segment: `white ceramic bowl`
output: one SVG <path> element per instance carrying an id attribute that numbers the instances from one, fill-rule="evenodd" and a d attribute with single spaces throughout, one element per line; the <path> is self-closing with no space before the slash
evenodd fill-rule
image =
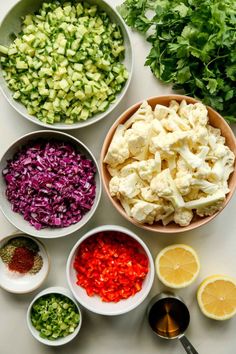
<path id="1" fill-rule="evenodd" d="M 115 102 L 104 112 L 97 114 L 85 121 L 78 122 L 71 125 L 60 123 L 51 124 L 43 123 L 34 116 L 28 114 L 24 105 L 13 99 L 12 92 L 8 87 L 0 69 L 0 87 L 5 97 L 14 109 L 25 118 L 36 124 L 47 128 L 51 128 L 59 130 L 68 130 L 82 128 L 97 122 L 109 115 L 120 102 L 125 95 L 130 83 L 133 71 L 133 55 L 131 42 L 128 30 L 122 18 L 116 10 L 104 0 L 85 0 L 89 3 L 96 4 L 108 14 L 114 23 L 118 24 L 123 34 L 125 50 L 125 56 L 124 63 L 129 73 L 129 77 L 121 92 L 117 96 Z M 12 7 L 3 20 L 0 26 L 0 32 L 1 44 L 8 46 L 12 41 L 12 33 L 16 34 L 20 32 L 21 26 L 21 17 L 34 12 L 39 9 L 41 5 L 45 0 L 20 0 Z"/>
<path id="2" fill-rule="evenodd" d="M 82 323 L 82 314 L 80 309 L 74 298 L 68 289 L 61 287 L 50 287 L 37 294 L 36 296 L 30 304 L 27 311 L 27 324 L 30 331 L 34 338 L 36 339 L 40 342 L 46 345 L 51 346 L 60 346 L 68 343 L 74 339 L 76 337 L 80 330 Z M 39 332 L 33 325 L 31 321 L 31 311 L 32 307 L 36 300 L 43 296 L 50 294 L 58 294 L 63 295 L 67 297 L 71 300 L 73 301 L 77 308 L 80 316 L 80 321 L 78 325 L 73 333 L 65 337 L 56 339 L 55 341 L 50 340 L 40 337 Z"/>
<path id="3" fill-rule="evenodd" d="M 50 259 L 47 251 L 44 244 L 36 239 L 24 234 L 20 233 L 15 233 L 15 234 L 3 238 L 0 242 L 0 248 L 4 246 L 10 240 L 18 237 L 22 237 L 32 239 L 39 247 L 39 254 L 43 260 L 43 265 L 41 269 L 38 273 L 33 275 L 27 274 L 19 274 L 8 270 L 7 265 L 3 263 L 0 257 L 0 287 L 9 292 L 17 294 L 22 294 L 31 292 L 35 290 L 42 285 L 47 276 L 49 272 L 50 264 Z"/>
<path id="4" fill-rule="evenodd" d="M 68 235 L 82 228 L 90 219 L 93 215 L 98 205 L 101 195 L 101 179 L 99 169 L 95 158 L 90 150 L 80 141 L 74 137 L 68 134 L 60 132 L 47 130 L 38 131 L 24 135 L 13 143 L 7 150 L 2 157 L 0 161 L 0 208 L 7 219 L 18 229 L 26 233 L 39 238 L 56 238 Z M 6 167 L 8 160 L 13 158 L 14 154 L 23 146 L 32 141 L 39 139 L 39 138 L 46 139 L 54 139 L 61 141 L 72 143 L 78 150 L 80 152 L 93 161 L 97 171 L 95 178 L 96 186 L 96 194 L 93 206 L 90 211 L 86 213 L 80 221 L 67 227 L 61 228 L 45 228 L 37 231 L 28 221 L 24 220 L 22 215 L 13 211 L 10 203 L 5 196 L 6 184 L 2 174 L 3 169 Z"/>
<path id="5" fill-rule="evenodd" d="M 153 283 L 154 279 L 154 265 L 152 256 L 147 246 L 139 237 L 129 230 L 123 227 L 114 225 L 105 225 L 93 229 L 80 238 L 71 251 L 67 263 L 67 267 L 66 271 L 67 275 L 67 280 L 70 288 L 74 296 L 79 303 L 86 308 L 91 311 L 98 314 L 111 316 L 114 315 L 118 315 L 126 313 L 132 310 L 142 303 L 148 295 Z M 74 260 L 77 253 L 78 248 L 83 241 L 91 236 L 103 231 L 114 231 L 121 232 L 129 236 L 137 241 L 142 247 L 148 258 L 149 262 L 149 270 L 147 275 L 143 282 L 143 285 L 141 290 L 133 296 L 128 298 L 129 299 L 122 300 L 116 303 L 112 302 L 102 302 L 99 296 L 89 297 L 84 289 L 76 284 L 76 272 L 73 267 Z"/>

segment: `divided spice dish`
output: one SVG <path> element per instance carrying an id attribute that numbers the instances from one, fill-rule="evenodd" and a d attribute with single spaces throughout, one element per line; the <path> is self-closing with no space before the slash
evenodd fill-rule
<path id="1" fill-rule="evenodd" d="M 45 280 L 49 272 L 50 266 L 50 257 L 44 244 L 36 239 L 22 233 L 17 232 L 10 236 L 4 237 L 0 242 L 0 287 L 9 292 L 17 294 L 23 294 L 31 292 L 40 287 Z M 7 250 L 5 246 L 10 245 L 11 248 L 14 241 L 15 250 L 24 248 L 25 249 L 26 245 L 21 246 L 19 240 L 23 239 L 34 244 L 34 251 L 36 250 L 40 258 L 40 263 L 37 264 L 33 272 L 29 269 L 30 261 L 28 257 L 32 255 L 28 252 L 24 253 L 24 259 L 21 253 L 16 254 L 12 249 Z M 5 249 L 5 253 L 3 253 L 4 247 Z"/>
<path id="2" fill-rule="evenodd" d="M 207 223 L 219 214 L 220 211 L 227 205 L 231 198 L 235 190 L 236 184 L 236 178 L 235 161 L 232 165 L 230 172 L 232 171 L 229 176 L 228 180 L 228 184 L 227 191 L 223 193 L 225 194 L 225 199 L 222 198 L 222 204 L 220 209 L 216 209 L 217 211 L 213 213 L 209 216 L 205 216 L 201 217 L 195 214 L 192 219 L 186 227 L 186 225 L 180 226 L 173 222 L 167 223 L 165 227 L 159 221 L 152 224 L 143 222 L 143 223 L 137 221 L 126 213 L 130 205 L 126 206 L 124 201 L 124 209 L 121 204 L 117 190 L 116 182 L 113 177 L 113 181 L 112 187 L 114 191 L 116 191 L 112 197 L 109 189 L 109 185 L 111 178 L 110 174 L 107 167 L 108 162 L 105 163 L 105 156 L 107 160 L 107 153 L 115 132 L 118 140 L 122 133 L 122 129 L 126 129 L 131 125 L 135 118 L 131 117 L 140 109 L 140 117 L 144 117 L 141 115 L 150 114 L 144 112 L 149 112 L 148 109 L 154 110 L 157 104 L 158 109 L 160 110 L 162 106 L 167 110 L 165 107 L 169 107 L 169 104 L 178 105 L 185 100 L 186 104 L 196 104 L 196 108 L 200 106 L 204 108 L 206 117 L 208 114 L 209 122 L 210 126 L 217 128 L 221 131 L 221 135 L 225 138 L 225 143 L 227 151 L 230 149 L 230 158 L 233 160 L 236 155 L 236 140 L 234 135 L 229 126 L 223 118 L 215 111 L 209 107 L 205 107 L 199 103 L 196 99 L 190 97 L 179 95 L 169 95 L 165 96 L 154 97 L 147 99 L 147 103 L 144 102 L 143 104 L 140 102 L 131 107 L 122 114 L 116 121 L 110 129 L 106 137 L 102 148 L 101 155 L 101 169 L 103 184 L 106 192 L 112 203 L 119 212 L 128 220 L 135 225 L 140 227 L 154 232 L 169 233 L 175 233 L 187 231 L 192 230 L 198 227 Z M 119 166 L 125 166 L 124 176 L 123 180 L 126 178 L 127 181 L 127 172 L 130 168 L 131 172 L 128 173 L 133 173 L 131 169 L 136 167 L 132 167 L 132 157 L 130 160 L 126 157 L 125 162 L 121 163 L 121 161 Z M 113 176 L 117 176 L 116 168 L 111 165 L 110 168 L 111 173 L 113 173 Z M 164 166 L 162 177 L 166 174 L 166 178 L 168 177 L 166 172 L 168 172 L 171 167 L 167 168 Z M 208 147 L 201 146 L 202 151 L 209 151 Z M 189 134 L 183 131 L 179 134 L 182 136 Z M 160 145 L 158 135 L 156 135 L 157 147 L 159 143 Z M 176 129 L 169 126 L 168 125 L 168 130 Z M 161 188 L 161 185 L 158 179 L 158 188 Z M 139 118 L 138 114 L 136 122 L 141 119 L 141 120 L 144 118 Z M 139 157 L 136 159 L 142 161 L 143 157 Z M 190 207 L 191 202 L 186 204 L 186 206 Z M 182 201 L 180 200 L 183 206 L 186 202 L 182 203 L 183 200 L 181 196 Z M 138 142 L 134 143 L 134 149 L 137 143 L 138 148 Z M 213 184 L 206 182 L 208 186 Z M 160 193 L 162 196 L 163 189 L 163 187 Z M 135 204 L 135 198 L 137 197 L 132 197 Z M 141 124 L 138 131 L 141 131 Z M 183 150 L 181 150 L 180 154 L 183 154 Z M 201 198 L 204 199 L 204 193 Z M 115 153 L 115 144 L 114 147 L 114 155 Z M 111 152 L 109 156 L 113 156 Z M 195 159 L 192 163 L 196 163 Z M 126 156 L 124 151 L 123 153 L 125 157 Z M 149 161 L 152 161 L 149 156 Z M 156 119 L 157 123 L 158 123 L 158 119 Z M 155 129 L 158 129 L 155 125 Z M 180 165 L 180 169 L 183 167 Z M 217 195 L 218 192 L 214 193 Z M 172 179 L 170 176 L 170 181 Z M 131 213 L 128 211 L 129 215 Z M 124 124 L 127 122 L 127 125 Z M 196 154 L 194 157 L 198 155 L 195 153 Z M 163 129 L 162 127 L 159 129 Z M 142 155 L 142 151 L 140 154 Z M 145 122 L 145 120 L 142 121 Z M 138 124 L 137 127 L 138 130 Z M 154 157 L 151 158 L 154 159 Z M 153 186 L 154 189 L 154 183 Z"/>
<path id="3" fill-rule="evenodd" d="M 1 175 L 0 180 L 0 206 L 5 216 L 15 227 L 28 234 L 41 238 L 56 238 L 68 235 L 78 230 L 88 222 L 97 208 L 101 194 L 101 181 L 99 169 L 95 158 L 91 152 L 84 144 L 74 137 L 64 133 L 53 131 L 38 131 L 24 135 L 10 146 L 1 159 L 0 164 Z M 19 183 L 20 197 L 15 197 L 19 190 L 14 190 L 16 183 Z M 28 146 L 32 150 L 36 149 L 31 158 Z M 13 211 L 13 207 L 17 209 L 18 213 Z M 40 148 L 41 158 L 38 152 Z M 12 190 L 7 189 L 10 185 Z M 7 198 L 6 191 L 9 193 Z M 26 195 L 22 195 L 25 191 Z M 9 195 L 11 199 L 9 203 Z"/>
<path id="4" fill-rule="evenodd" d="M 13 92 L 9 88 L 3 74 L 4 64 L 0 72 L 0 87 L 5 97 L 14 109 L 26 119 L 38 125 L 59 130 L 68 130 L 82 128 L 92 124 L 108 116 L 123 98 L 129 86 L 133 70 L 133 58 L 132 47 L 129 33 L 119 13 L 104 0 L 89 0 L 85 1 L 92 7 L 91 13 L 93 17 L 94 6 L 96 6 L 107 14 L 112 23 L 116 24 L 123 38 L 123 44 L 117 42 L 122 53 L 124 49 L 124 59 L 120 58 L 120 53 L 115 54 L 108 63 L 102 62 L 97 64 L 98 76 L 104 73 L 99 69 L 101 65 L 108 65 L 104 70 L 107 74 L 113 64 L 124 65 L 129 76 L 120 84 L 119 70 L 114 66 L 114 74 L 110 78 L 105 74 L 103 82 L 105 87 L 100 87 L 101 78 L 94 75 L 94 67 L 90 71 L 83 65 L 88 65 L 85 61 L 89 59 L 95 65 L 98 57 L 104 58 L 105 53 L 88 53 L 86 48 L 80 49 L 80 40 L 84 35 L 81 31 L 85 31 L 86 37 L 86 28 L 82 26 L 82 30 L 77 30 L 76 37 L 73 28 L 78 25 L 73 16 L 80 16 L 83 10 L 80 0 L 78 3 L 81 8 L 71 10 L 70 5 L 67 9 L 72 17 L 70 25 L 72 29 L 66 34 L 71 37 L 67 41 L 59 28 L 62 38 L 58 38 L 58 44 L 48 33 L 38 29 L 35 33 L 30 34 L 36 43 L 39 39 L 34 36 L 38 30 L 40 40 L 40 48 L 31 40 L 22 44 L 27 47 L 30 43 L 32 51 L 39 50 L 36 61 L 29 56 L 30 64 L 25 63 L 21 65 L 13 62 L 10 66 L 9 76 L 11 73 L 11 67 L 18 70 L 19 75 L 25 72 L 23 65 L 30 66 L 31 79 L 27 77 L 19 78 L 14 89 L 16 95 L 13 99 Z M 1 23 L 0 30 L 1 45 L 7 48 L 13 41 L 13 35 L 17 35 L 21 30 L 21 18 L 40 9 L 43 3 L 49 3 L 44 0 L 20 0 L 9 11 Z M 60 6 L 55 14 L 55 21 L 51 23 L 44 19 L 48 28 L 54 24 L 52 32 L 56 34 L 55 28 L 61 24 L 66 23 L 62 21 L 60 16 L 64 16 Z M 26 95 L 31 94 L 28 98 L 27 104 L 31 107 L 29 113 L 24 105 L 17 100 L 21 95 L 22 88 L 18 87 L 18 82 L 23 83 L 25 79 L 26 84 L 24 88 Z M 103 28 L 89 46 L 89 50 L 93 50 L 93 46 L 98 46 L 94 50 L 103 50 L 98 45 L 102 36 Z M 56 70 L 58 63 L 51 63 L 57 56 L 59 61 L 64 54 L 65 65 L 60 63 L 60 73 L 57 74 Z M 114 89 L 110 86 L 110 81 L 115 80 L 118 78 L 116 92 L 110 93 Z M 46 58 L 41 73 L 39 58 L 45 53 Z M 41 80 L 38 87 L 32 85 L 36 78 Z M 106 98 L 99 97 L 103 88 L 107 94 Z M 13 54 L 9 54 L 12 59 L 18 50 L 13 49 Z M 84 58 L 75 57 L 85 51 Z M 63 46 L 64 42 L 69 46 L 67 52 Z M 44 42 L 45 32 L 47 37 L 47 46 Z M 63 120 L 66 114 L 68 119 L 68 124 Z M 42 42 L 46 47 L 42 52 L 41 48 Z M 95 27 L 94 24 L 90 27 L 92 32 Z M 108 38 L 112 38 L 108 28 Z M 35 116 L 40 112 L 40 120 Z M 40 96 L 43 103 L 37 102 Z M 47 47 L 52 47 L 47 54 Z M 40 105 L 41 112 L 36 111 Z M 88 119 L 88 111 L 92 116 Z M 67 32 L 67 25 L 63 30 Z M 116 41 L 116 34 L 114 34 L 114 41 Z M 86 105 L 82 102 L 86 98 Z M 83 66 L 83 75 L 80 73 Z M 79 38 L 75 40 L 78 32 Z M 48 46 L 49 36 L 51 40 Z M 50 51 L 54 51 L 52 57 Z M 98 34 L 94 31 L 93 35 Z M 81 88 L 80 81 L 83 83 Z M 81 116 L 79 121 L 76 119 Z"/>
<path id="5" fill-rule="evenodd" d="M 79 239 L 71 251 L 67 263 L 66 271 L 68 284 L 74 296 L 79 303 L 87 309 L 98 314 L 111 316 L 123 314 L 132 310 L 142 303 L 148 295 L 153 284 L 155 271 L 154 270 L 154 264 L 152 256 L 146 244 L 135 234 L 129 230 L 123 227 L 114 225 L 104 225 L 91 230 Z M 136 252 L 144 257 L 147 263 L 147 267 L 140 286 L 140 277 L 136 283 L 138 273 L 132 267 L 135 262 L 141 262 L 134 267 L 142 268 L 142 262 Z M 128 282 L 127 266 L 128 267 L 130 262 L 130 272 L 137 275 L 135 279 L 131 277 Z M 87 251 L 89 249 L 97 255 L 96 259 L 91 260 Z M 125 296 L 127 286 L 133 289 L 133 295 Z M 126 254 L 135 254 L 133 261 L 128 262 Z M 107 292 L 116 297 L 116 302 L 107 298 Z M 86 250 L 86 255 L 81 255 L 83 244 Z M 120 243 L 120 235 L 124 236 L 126 241 Z M 122 259 L 124 263 L 122 273 L 120 270 Z M 113 240 L 118 240 L 119 246 L 114 245 Z M 85 269 L 89 278 L 86 279 L 86 274 L 82 271 Z M 81 274 L 83 283 L 77 283 L 79 278 L 81 281 Z M 82 266 L 79 271 L 77 274 L 77 266 Z M 117 249 L 117 255 L 114 256 L 114 249 Z M 87 265 L 82 264 L 82 260 L 86 261 Z M 122 297 L 117 297 L 121 290 Z M 131 249 L 134 245 L 135 249 L 135 253 Z M 117 271 L 115 278 L 112 274 Z M 129 247 L 126 253 L 125 246 Z M 94 244 L 94 239 L 99 241 Z M 93 286 L 97 288 L 95 293 Z M 103 238 L 99 238 L 101 234 Z M 101 257 L 99 262 L 98 257 Z M 102 296 L 105 297 L 102 301 Z"/>

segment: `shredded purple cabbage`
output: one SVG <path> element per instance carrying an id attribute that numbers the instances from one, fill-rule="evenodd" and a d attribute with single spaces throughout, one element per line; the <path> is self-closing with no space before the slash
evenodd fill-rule
<path id="1" fill-rule="evenodd" d="M 92 207 L 94 202 L 96 191 L 95 176 L 96 172 L 96 168 L 93 162 L 77 152 L 72 144 L 54 141 L 36 141 L 24 147 L 15 155 L 13 159 L 8 161 L 6 168 L 2 172 L 7 185 L 6 191 L 6 195 L 12 206 L 13 211 L 20 213 L 32 225 L 38 230 L 47 227 L 56 227 L 58 228 L 67 227 L 78 222 Z"/>

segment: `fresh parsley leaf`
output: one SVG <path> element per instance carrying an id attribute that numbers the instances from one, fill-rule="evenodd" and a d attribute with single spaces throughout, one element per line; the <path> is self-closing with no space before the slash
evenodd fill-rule
<path id="1" fill-rule="evenodd" d="M 165 83 L 172 83 L 174 89 L 184 90 L 186 94 L 199 98 L 206 104 L 211 106 L 220 112 L 228 122 L 236 122 L 236 0 L 206 0 L 202 1 L 196 0 L 125 0 L 119 9 L 127 24 L 133 28 L 145 34 L 152 47 L 145 64 L 149 66 L 156 77 Z M 153 17 L 147 15 L 151 10 Z M 150 28 L 153 35 L 148 35 Z"/>

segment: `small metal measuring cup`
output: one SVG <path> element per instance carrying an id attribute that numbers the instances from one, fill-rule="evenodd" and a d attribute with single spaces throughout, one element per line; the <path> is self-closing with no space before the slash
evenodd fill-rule
<path id="1" fill-rule="evenodd" d="M 185 350 L 189 354 L 199 354 L 186 337 L 184 333 L 188 327 L 190 320 L 190 314 L 188 309 L 184 302 L 180 297 L 173 294 L 169 292 L 162 292 L 154 297 L 150 302 L 148 306 L 147 313 L 149 324 L 156 335 L 162 338 L 169 339 L 179 339 Z"/>

